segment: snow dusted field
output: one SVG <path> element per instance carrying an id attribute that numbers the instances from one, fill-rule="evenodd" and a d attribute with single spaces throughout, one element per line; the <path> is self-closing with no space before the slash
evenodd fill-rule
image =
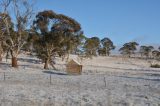
<path id="1" fill-rule="evenodd" d="M 63 71 L 43 70 L 43 64 L 39 62 L 39 60 L 31 56 L 21 55 L 19 59 L 19 68 L 15 69 L 10 67 L 10 62 L 5 62 L 5 58 L 2 64 L 0 64 L 0 106 L 160 106 L 160 69 L 150 68 L 149 62 L 145 60 L 135 59 L 126 59 L 118 57 L 94 57 L 92 60 L 88 59 L 82 61 L 83 67 L 83 71 L 82 75 L 72 76 L 74 75 L 68 75 Z M 65 70 L 65 66 L 61 59 L 57 59 L 57 63 L 56 67 L 60 70 Z M 76 56 L 72 56 L 72 58 L 79 60 Z M 5 73 L 5 80 L 4 77 L 4 71 Z"/>

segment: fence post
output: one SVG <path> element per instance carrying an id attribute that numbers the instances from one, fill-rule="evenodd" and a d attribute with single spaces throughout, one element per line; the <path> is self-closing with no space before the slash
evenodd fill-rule
<path id="1" fill-rule="evenodd" d="M 52 82 L 51 81 L 52 80 L 51 77 L 51 73 L 50 75 L 50 86 Z"/>
<path id="2" fill-rule="evenodd" d="M 106 80 L 104 76 L 104 82 L 106 88 Z"/>
<path id="3" fill-rule="evenodd" d="M 4 74 L 4 82 L 6 78 L 5 77 L 5 71 Z"/>

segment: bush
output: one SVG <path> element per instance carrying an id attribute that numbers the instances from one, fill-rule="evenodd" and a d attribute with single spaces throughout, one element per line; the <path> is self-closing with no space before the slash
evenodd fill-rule
<path id="1" fill-rule="evenodd" d="M 160 68 L 160 65 L 158 64 L 151 64 L 151 67 L 154 68 Z"/>

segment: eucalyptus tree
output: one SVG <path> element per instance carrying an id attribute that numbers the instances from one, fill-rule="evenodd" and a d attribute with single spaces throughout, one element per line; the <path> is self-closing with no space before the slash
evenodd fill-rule
<path id="1" fill-rule="evenodd" d="M 100 47 L 98 50 L 98 55 L 101 56 L 106 56 L 106 50 L 104 48 Z"/>
<path id="2" fill-rule="evenodd" d="M 79 49 L 80 51 L 79 46 L 83 45 L 82 44 L 82 42 L 84 38 L 83 33 L 84 32 L 80 31 L 77 33 L 71 33 L 73 32 L 69 33 L 68 33 L 67 37 L 64 33 L 64 40 L 62 44 L 62 48 L 64 49 L 62 49 L 64 52 L 64 56 L 63 56 L 64 58 L 66 54 L 67 60 L 67 62 L 69 58 L 69 54 L 72 53 L 76 54 L 76 53 Z"/>
<path id="3" fill-rule="evenodd" d="M 154 50 L 153 52 L 152 50 L 152 55 L 154 59 L 160 59 L 160 51 L 156 50 Z"/>
<path id="4" fill-rule="evenodd" d="M 85 35 L 81 34 L 79 36 L 75 36 L 75 37 L 74 40 L 75 38 L 73 45 L 72 43 L 73 46 L 72 54 L 73 52 L 73 54 L 77 54 L 78 55 L 82 53 L 82 49 L 85 42 L 87 38 L 86 39 Z"/>
<path id="5" fill-rule="evenodd" d="M 31 18 L 33 14 L 33 6 L 30 1 L 24 0 L 2 0 L 1 3 L 1 19 L 5 24 L 4 28 L 6 32 L 5 38 L 6 43 L 4 44 L 9 48 L 12 58 L 12 67 L 18 67 L 17 60 L 17 58 L 19 54 L 21 49 L 26 42 L 28 36 L 28 32 L 26 31 L 28 26 L 31 21 Z M 10 10 L 11 9 L 13 10 Z M 10 17 L 11 16 L 13 17 Z"/>
<path id="6" fill-rule="evenodd" d="M 140 46 L 140 51 L 141 55 L 147 57 L 145 58 L 149 58 L 150 54 L 154 48 L 153 46 Z"/>
<path id="7" fill-rule="evenodd" d="M 53 61 L 54 56 L 57 54 L 61 55 L 59 56 L 65 55 L 65 53 L 67 53 L 69 54 L 72 49 L 72 44 L 73 46 L 76 41 L 76 36 L 80 36 L 79 35 L 81 31 L 81 27 L 79 23 L 73 19 L 69 17 L 62 14 L 58 14 L 50 10 L 46 10 L 46 11 L 39 12 L 36 16 L 36 18 L 33 24 L 34 28 L 39 34 L 40 35 L 38 40 L 36 40 L 35 45 L 37 56 L 45 62 L 44 67 L 44 69 L 48 69 L 50 64 L 54 67 L 52 63 Z"/>
<path id="8" fill-rule="evenodd" d="M 26 43 L 23 47 L 22 49 L 25 51 L 29 52 L 31 55 L 34 51 L 35 53 L 34 47 L 34 43 L 38 40 L 40 36 L 39 37 L 39 33 L 36 32 L 35 29 L 32 28 L 28 31 L 29 35 L 28 33 L 28 38 Z"/>
<path id="9" fill-rule="evenodd" d="M 92 56 L 96 56 L 99 48 L 100 48 L 100 39 L 97 37 L 91 37 L 93 38 L 89 38 L 85 41 L 84 45 L 83 49 L 84 47 L 84 51 L 86 55 L 86 56 L 91 57 Z"/>
<path id="10" fill-rule="evenodd" d="M 115 49 L 115 47 L 112 41 L 108 38 L 103 38 L 101 41 L 101 43 L 103 47 L 102 46 L 103 49 L 101 50 L 104 50 L 106 54 L 104 55 L 109 56 L 110 55 L 110 51 Z"/>
<path id="11" fill-rule="evenodd" d="M 137 46 L 140 45 L 136 42 L 128 42 L 130 43 L 126 43 L 122 46 L 124 47 L 122 47 L 118 50 L 122 53 L 121 54 L 125 55 L 129 57 L 131 57 L 132 54 L 135 54 L 136 49 L 137 51 Z"/>

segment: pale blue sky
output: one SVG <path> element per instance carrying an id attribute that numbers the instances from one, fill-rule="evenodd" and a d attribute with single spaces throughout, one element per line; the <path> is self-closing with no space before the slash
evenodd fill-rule
<path id="1" fill-rule="evenodd" d="M 81 25 L 85 35 L 88 37 L 97 36 L 101 38 L 105 37 L 109 37 L 112 41 L 113 40 L 116 45 L 122 44 L 133 40 L 138 42 L 141 44 L 159 44 L 160 46 L 160 0 L 37 0 L 36 7 L 36 11 L 48 10 L 52 10 L 58 13 L 64 14 L 73 18 L 77 20 Z"/>

